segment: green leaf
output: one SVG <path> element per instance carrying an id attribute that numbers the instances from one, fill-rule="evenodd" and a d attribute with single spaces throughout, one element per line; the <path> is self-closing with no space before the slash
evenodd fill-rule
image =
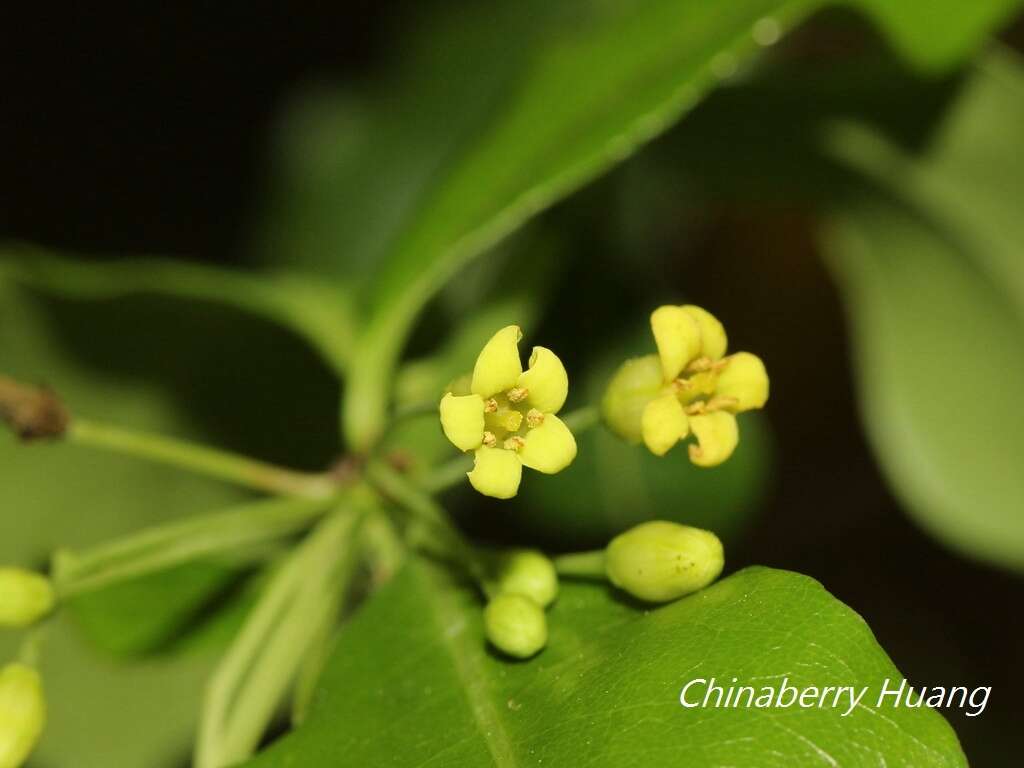
<path id="1" fill-rule="evenodd" d="M 532 11 L 517 4 L 514 21 L 499 13 L 478 21 L 473 33 L 478 39 L 495 40 L 505 57 L 475 46 L 442 50 L 466 72 L 493 71 L 493 60 L 516 62 L 513 71 L 490 79 L 485 111 L 478 108 L 479 95 L 471 108 L 480 118 L 475 131 L 451 151 L 417 206 L 412 207 L 366 293 L 370 314 L 365 332 L 360 336 L 345 411 L 346 435 L 358 448 L 378 437 L 394 367 L 414 320 L 427 301 L 458 269 L 536 214 L 634 152 L 640 146 L 664 130 L 739 62 L 757 49 L 752 27 L 767 14 L 779 33 L 807 11 L 811 3 L 747 0 L 726 6 L 661 0 L 642 5 L 584 3 Z M 440 93 L 445 113 L 459 114 L 464 105 Z"/>
<path id="2" fill-rule="evenodd" d="M 429 164 L 430 176 L 412 170 L 414 195 L 406 195 L 392 240 L 378 251 L 384 256 L 366 291 L 367 325 L 359 339 L 344 419 L 347 437 L 357 447 L 366 447 L 380 435 L 391 376 L 409 331 L 424 304 L 464 263 L 483 252 L 536 214 L 619 162 L 667 128 L 763 44 L 770 44 L 805 14 L 821 5 L 813 0 L 737 0 L 726 5 L 658 0 L 640 5 L 584 2 L 534 9 L 517 4 L 513 19 L 501 9 L 463 25 L 472 32 L 473 45 L 434 45 L 445 53 L 445 68 L 458 62 L 460 86 L 448 92 L 436 85 L 429 90 L 434 100 L 425 117 L 412 124 L 433 136 L 448 114 L 457 116 L 445 142 L 444 160 Z M 935 68 L 959 58 L 1008 12 L 1007 0 L 991 0 L 959 21 L 941 25 L 942 34 L 920 22 L 935 13 L 931 8 L 900 13 L 883 11 L 874 0 L 865 4 L 919 62 Z M 465 79 L 478 85 L 472 99 L 463 103 Z M 496 41 L 496 46 L 480 47 L 483 40 Z"/>
<path id="3" fill-rule="evenodd" d="M 259 273 L 221 268 L 169 259 L 137 258 L 130 261 L 84 261 L 62 257 L 34 248 L 8 246 L 0 252 L 0 272 L 20 282 L 54 294 L 83 299 L 105 299 L 135 295 L 154 295 L 214 303 L 259 315 L 289 328 L 311 344 L 337 372 L 343 371 L 350 357 L 355 329 L 350 297 L 338 282 L 328 283 L 285 272 Z"/>
<path id="4" fill-rule="evenodd" d="M 338 443 L 331 413 L 337 397 L 332 378 L 294 337 L 254 317 L 192 301 L 126 298 L 85 302 L 41 297 L 0 277 L 0 369 L 6 374 L 51 386 L 67 400 L 72 411 L 127 426 L 215 443 L 267 458 L 324 466 Z M 40 651 L 51 715 L 36 757 L 41 765 L 107 768 L 112 765 L 172 767 L 186 755 L 194 732 L 203 678 L 212 666 L 207 647 L 160 658 L 113 659 L 110 652 L 136 654 L 187 643 L 186 633 L 237 578 L 237 565 L 212 562 L 179 568 L 73 601 L 71 615 L 47 626 Z M 42 568 L 56 547 L 84 548 L 154 525 L 217 509 L 252 498 L 230 486 L 120 456 L 57 443 L 19 444 L 6 429 L 0 429 L 0 562 Z M 14 635 L 0 636 L 0 659 L 14 654 Z M 289 397 L 293 384 L 281 378 L 282 370 L 302 381 L 302 398 Z"/>
<path id="5" fill-rule="evenodd" d="M 902 0 L 896 3 L 889 0 L 857 0 L 856 4 L 875 20 L 894 46 L 918 68 L 927 71 L 941 71 L 955 65 L 975 52 L 981 42 L 997 27 L 1008 22 L 1021 5 L 1020 0 L 974 0 L 968 3 L 957 0 Z"/>
<path id="6" fill-rule="evenodd" d="M 807 577 L 763 568 L 746 569 L 695 595 L 653 610 L 640 610 L 599 585 L 567 583 L 549 615 L 550 642 L 539 658 L 514 664 L 485 649 L 480 603 L 473 589 L 452 583 L 444 571 L 416 562 L 362 610 L 341 635 L 305 724 L 247 764 L 251 768 L 334 766 L 339 756 L 359 765 L 559 766 L 764 765 L 770 754 L 779 764 L 865 766 L 874 765 L 961 766 L 967 765 L 950 726 L 934 710 L 875 705 L 883 681 L 901 677 L 860 617 Z M 777 683 L 785 676 L 793 686 L 853 685 L 870 687 L 859 708 L 844 718 L 840 709 L 681 708 L 678 698 L 686 680 L 712 677 L 758 685 Z"/>
<path id="7" fill-rule="evenodd" d="M 1024 167 L 1018 140 L 1024 133 L 1024 70 L 1004 53 L 986 61 L 974 75 L 926 151 L 914 157 L 864 129 L 849 125 L 833 134 L 834 153 L 881 184 L 885 191 L 869 187 L 838 213 L 825 243 L 848 305 L 856 347 L 863 420 L 891 484 L 920 523 L 948 545 L 971 556 L 1020 570 L 1024 569 L 1024 478 L 1018 469 L 1024 450 L 1024 347 L 1024 261 L 1024 230 L 1018 210 Z"/>

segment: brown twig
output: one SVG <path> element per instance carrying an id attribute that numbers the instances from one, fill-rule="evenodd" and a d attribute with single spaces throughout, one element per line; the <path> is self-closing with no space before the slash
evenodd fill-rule
<path id="1" fill-rule="evenodd" d="M 57 438 L 65 435 L 70 419 L 68 412 L 59 398 L 49 389 L 25 385 L 0 374 L 0 419 L 7 423 L 18 436 L 25 441 L 48 438 Z"/>

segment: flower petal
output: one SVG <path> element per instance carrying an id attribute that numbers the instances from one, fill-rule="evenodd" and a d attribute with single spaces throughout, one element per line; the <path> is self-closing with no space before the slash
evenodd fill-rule
<path id="1" fill-rule="evenodd" d="M 476 394 L 458 396 L 448 393 L 442 399 L 439 407 L 441 424 L 445 435 L 456 447 L 463 451 L 473 450 L 481 445 L 484 432 L 484 399 Z"/>
<path id="2" fill-rule="evenodd" d="M 500 330 L 492 336 L 478 356 L 474 367 L 471 385 L 471 391 L 486 398 L 514 387 L 522 371 L 522 367 L 517 345 L 522 336 L 520 328 L 514 324 Z"/>
<path id="3" fill-rule="evenodd" d="M 649 402 L 644 409 L 641 420 L 641 428 L 644 441 L 649 450 L 656 455 L 662 456 L 677 442 L 688 434 L 689 429 L 688 418 L 681 404 L 672 392 L 661 396 Z"/>
<path id="4" fill-rule="evenodd" d="M 727 357 L 728 364 L 719 374 L 714 396 L 734 398 L 738 401 L 735 405 L 726 406 L 726 410 L 736 413 L 763 407 L 769 395 L 769 381 L 765 367 L 760 358 L 748 352 L 739 352 Z"/>
<path id="5" fill-rule="evenodd" d="M 568 427 L 556 416 L 550 413 L 545 415 L 543 423 L 538 427 L 531 429 L 526 435 L 525 444 L 518 453 L 523 465 L 546 474 L 554 474 L 564 469 L 572 463 L 577 453 L 577 447 L 575 439 Z"/>
<path id="6" fill-rule="evenodd" d="M 516 494 L 521 480 L 522 464 L 517 453 L 510 450 L 482 446 L 476 450 L 473 470 L 467 474 L 471 485 L 479 492 L 487 496 L 502 499 L 513 498 Z"/>
<path id="7" fill-rule="evenodd" d="M 528 390 L 527 402 L 533 407 L 545 413 L 557 413 L 565 402 L 568 390 L 568 377 L 563 364 L 557 355 L 545 347 L 537 346 L 533 348 L 529 363 L 529 369 L 519 376 L 516 386 Z"/>
<path id="8" fill-rule="evenodd" d="M 696 305 L 687 305 L 682 308 L 697 321 L 701 334 L 701 349 L 699 354 L 718 361 L 724 356 L 727 349 L 727 336 L 722 324 L 716 317 L 706 310 Z"/>
<path id="9" fill-rule="evenodd" d="M 724 410 L 690 417 L 690 426 L 698 441 L 698 445 L 689 445 L 689 458 L 694 464 L 704 467 L 716 466 L 730 457 L 738 443 L 738 428 L 736 416 Z"/>
<path id="10" fill-rule="evenodd" d="M 652 314 L 650 320 L 662 366 L 665 382 L 670 381 L 676 378 L 686 365 L 701 353 L 701 337 L 700 326 L 695 318 L 682 306 L 665 305 L 655 310 Z"/>

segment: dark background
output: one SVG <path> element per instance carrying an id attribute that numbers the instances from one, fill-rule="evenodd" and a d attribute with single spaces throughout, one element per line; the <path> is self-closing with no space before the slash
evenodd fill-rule
<path id="1" fill-rule="evenodd" d="M 388 59 L 405 4 L 352 3 L 289 6 L 267 3 L 126 7 L 36 8 L 6 21 L 2 45 L 3 109 L 0 121 L 0 168 L 3 174 L 0 236 L 95 254 L 157 253 L 228 263 L 245 261 L 245 238 L 267 183 L 264 159 L 276 116 L 294 87 L 311 79 L 364 78 Z M 702 212 L 688 232 L 659 255 L 664 290 L 700 285 L 700 303 L 715 307 L 739 347 L 757 351 L 771 362 L 773 395 L 767 411 L 777 447 L 772 486 L 752 531 L 730 555 L 730 569 L 755 562 L 808 573 L 864 616 L 901 671 L 915 684 L 994 686 L 988 709 L 976 719 L 948 712 L 973 764 L 1018 765 L 1015 728 L 1024 720 L 1024 662 L 1018 646 L 1024 631 L 1024 585 L 1021 578 L 959 558 L 924 535 L 894 501 L 870 453 L 858 421 L 842 305 L 814 249 L 812 216 L 800 207 L 761 203 L 720 204 Z M 848 27 L 839 44 L 830 25 L 814 19 L 793 44 L 823 50 L 852 44 Z M 572 302 L 575 266 L 561 280 L 556 302 Z M 572 199 L 551 215 L 568 219 L 585 215 Z M 774 295 L 770 317 L 754 296 Z M 872 32 L 854 26 L 853 46 Z M 1020 41 L 1019 27 L 1005 38 Z"/>

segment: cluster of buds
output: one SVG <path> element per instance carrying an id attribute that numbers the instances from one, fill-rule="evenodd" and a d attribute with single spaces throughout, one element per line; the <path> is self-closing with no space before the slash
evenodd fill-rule
<path id="1" fill-rule="evenodd" d="M 490 584 L 491 597 L 484 611 L 484 625 L 487 638 L 495 648 L 509 656 L 521 659 L 530 658 L 543 649 L 547 642 L 548 634 L 545 611 L 554 601 L 558 593 L 558 577 L 552 561 L 542 553 L 534 550 L 516 550 L 500 555 L 494 580 Z"/>

